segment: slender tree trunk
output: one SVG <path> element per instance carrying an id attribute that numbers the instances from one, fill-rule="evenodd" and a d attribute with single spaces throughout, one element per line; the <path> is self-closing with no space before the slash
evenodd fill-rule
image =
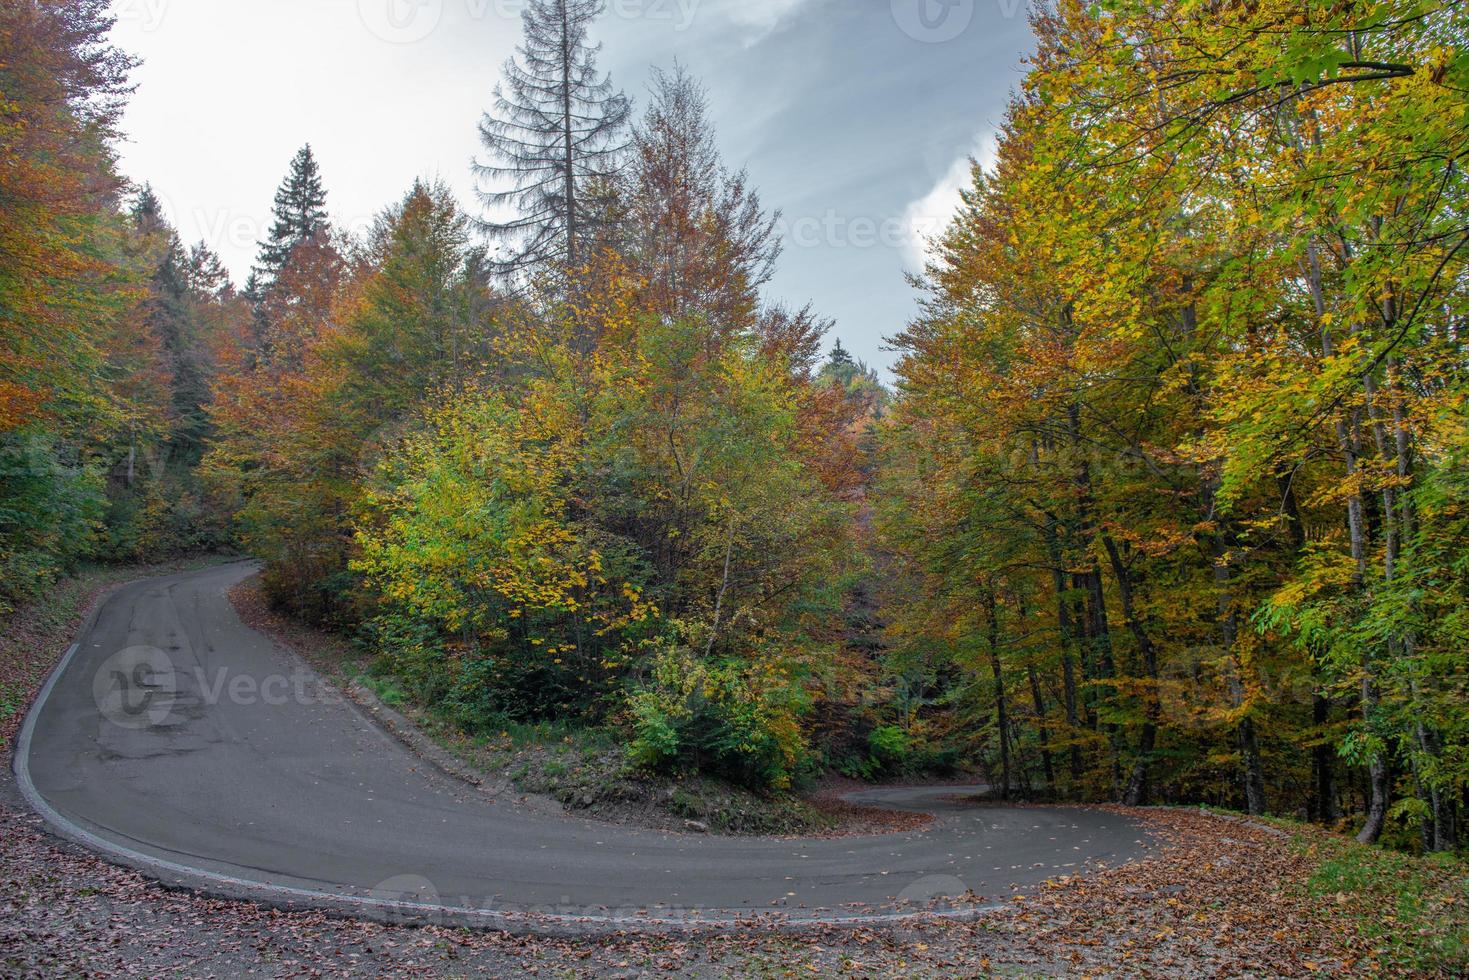
<path id="1" fill-rule="evenodd" d="M 1381 751 L 1372 751 L 1367 762 L 1368 784 L 1367 816 L 1356 839 L 1364 843 L 1375 842 L 1384 828 L 1390 790 L 1387 762 Z M 1357 594 L 1365 596 L 1366 570 L 1366 530 L 1362 496 L 1355 485 L 1347 501 L 1348 530 L 1352 557 L 1356 566 L 1354 578 Z M 1323 358 L 1329 360 L 1334 356 L 1334 344 L 1330 326 L 1325 321 L 1325 307 L 1320 254 L 1314 238 L 1307 238 L 1308 282 L 1315 312 L 1323 325 L 1320 333 Z M 1364 727 L 1372 734 L 1378 723 L 1378 697 L 1376 656 L 1369 644 L 1363 644 L 1361 655 L 1361 707 Z M 1344 463 L 1346 479 L 1355 484 L 1358 475 L 1361 450 L 1357 409 L 1351 409 L 1351 423 L 1339 413 L 1335 421 L 1335 432 Z M 1344 234 L 1342 240 L 1344 261 L 1350 261 L 1352 255 Z M 1312 132 L 1313 145 L 1320 147 L 1319 129 Z M 1298 150 L 1304 153 L 1298 132 L 1295 137 Z"/>
<path id="2" fill-rule="evenodd" d="M 1368 785 L 1370 792 L 1364 825 L 1357 835 L 1357 840 L 1362 843 L 1372 843 L 1376 841 L 1385 826 L 1389 789 L 1389 775 L 1386 762 L 1381 752 L 1373 752 L 1368 761 Z M 1369 674 L 1364 674 L 1362 685 L 1364 716 L 1375 718 L 1377 713 L 1378 693 L 1375 679 Z"/>
<path id="3" fill-rule="evenodd" d="M 1084 632 L 1088 656 L 1083 660 L 1087 679 L 1110 679 L 1114 674 L 1110 633 L 1101 571 L 1089 557 L 1086 570 L 1073 574 L 1073 585 L 1082 590 L 1084 605 Z M 1075 479 L 1078 523 L 1083 537 L 1083 552 L 1089 551 L 1088 545 L 1095 540 L 1096 529 L 1092 524 L 1092 510 L 1093 492 L 1090 467 L 1085 458 L 1078 461 Z M 1073 447 L 1079 451 L 1079 413 L 1075 405 L 1069 408 L 1069 423 L 1072 427 Z M 1096 729 L 1095 692 L 1087 697 L 1091 726 Z"/>
<path id="4" fill-rule="evenodd" d="M 1011 759 L 1009 723 L 1002 667 L 999 649 L 999 626 L 996 594 L 992 588 L 985 588 L 981 600 L 984 605 L 986 620 L 986 637 L 993 680 L 1001 764 L 1002 781 L 999 798 L 1008 801 L 1011 787 Z"/>
<path id="5" fill-rule="evenodd" d="M 1027 666 L 1028 677 L 1034 708 L 1036 715 L 1043 770 L 1049 795 L 1055 797 L 1056 785 L 1053 758 L 1049 743 L 1046 706 L 1044 701 L 1040 684 L 1034 666 Z"/>
<path id="6" fill-rule="evenodd" d="M 731 512 L 728 523 L 727 541 L 721 581 L 717 596 L 709 635 L 705 651 L 706 658 L 711 655 L 718 636 L 722 609 L 729 583 L 736 524 L 735 515 Z"/>
<path id="7" fill-rule="evenodd" d="M 1397 374 L 1397 360 L 1389 356 L 1385 363 L 1391 400 L 1392 437 L 1390 446 L 1384 446 L 1384 452 L 1393 464 L 1400 484 L 1396 491 L 1398 537 L 1398 549 L 1411 552 L 1416 528 L 1416 517 L 1411 490 L 1414 474 L 1411 433 L 1405 419 L 1403 408 L 1403 392 Z M 1457 846 L 1454 806 L 1431 773 L 1425 784 L 1430 811 L 1427 848 L 1436 851 L 1453 851 Z M 1424 711 L 1415 711 L 1415 738 L 1423 757 L 1438 762 L 1443 751 L 1440 734 L 1424 721 Z M 1417 669 L 1417 637 L 1410 631 L 1403 638 L 1404 654 L 1409 665 L 1410 693 L 1416 706 L 1421 705 L 1422 685 Z"/>
<path id="8" fill-rule="evenodd" d="M 1235 708 L 1241 707 L 1247 694 L 1244 675 L 1245 667 L 1236 650 L 1238 613 L 1234 606 L 1225 533 L 1222 528 L 1214 536 L 1214 575 L 1217 592 L 1217 606 L 1222 642 L 1231 659 L 1236 676 L 1231 685 L 1231 695 L 1236 701 Z M 1236 732 L 1241 755 L 1241 773 L 1247 812 L 1253 815 L 1264 814 L 1267 810 L 1264 781 L 1256 728 L 1253 718 L 1246 714 L 1241 720 Z"/>
<path id="9" fill-rule="evenodd" d="M 1313 679 L 1312 718 L 1317 744 L 1312 747 L 1313 791 L 1310 808 L 1311 818 L 1326 825 L 1338 818 L 1334 766 L 1334 753 L 1324 734 L 1330 712 L 1330 701 L 1322 691 L 1323 680 L 1319 674 L 1319 668 L 1313 663 Z M 1306 544 L 1306 535 L 1292 479 L 1289 475 L 1282 475 L 1277 479 L 1281 493 L 1282 511 L 1295 556 L 1299 557 Z"/>
<path id="10" fill-rule="evenodd" d="M 1112 645 L 1101 570 L 1094 565 L 1084 574 L 1086 593 L 1086 609 L 1090 636 L 1093 640 L 1096 655 L 1095 676 L 1100 679 L 1109 679 L 1115 676 L 1115 666 L 1112 653 Z"/>
<path id="11" fill-rule="evenodd" d="M 1366 820 L 1356 839 L 1364 843 L 1376 842 L 1385 824 L 1389 791 L 1387 766 L 1380 750 L 1369 755 L 1367 766 L 1369 794 Z M 1347 519 L 1351 554 L 1356 567 L 1354 582 L 1359 594 L 1364 594 L 1367 568 L 1365 521 L 1361 494 L 1354 488 L 1347 499 Z M 1375 658 L 1369 646 L 1364 644 L 1361 656 L 1361 703 L 1364 725 L 1370 730 L 1377 724 L 1378 696 Z M 1338 446 L 1343 456 L 1346 479 L 1355 483 L 1359 469 L 1360 448 L 1348 420 L 1340 415 L 1334 422 Z M 1309 280 L 1313 301 L 1318 317 L 1324 320 L 1325 308 L 1319 252 L 1314 241 L 1308 242 Z M 1328 360 L 1335 354 L 1330 326 L 1322 326 L 1321 332 L 1322 356 Z"/>
<path id="12" fill-rule="evenodd" d="M 1061 661 L 1065 716 L 1070 731 L 1069 766 L 1073 793 L 1080 786 L 1083 774 L 1083 763 L 1081 749 L 1074 739 L 1080 726 L 1077 702 L 1077 688 L 1073 656 L 1074 642 L 1074 630 L 1068 606 L 1066 576 L 1062 564 L 1062 550 L 1054 528 L 1048 538 L 1051 554 L 1053 581 L 1056 597 L 1058 628 L 1061 647 Z"/>
<path id="13" fill-rule="evenodd" d="M 1319 742 L 1313 749 L 1314 784 L 1315 788 L 1315 818 L 1323 824 L 1328 824 L 1339 818 L 1339 812 L 1336 802 L 1336 790 L 1333 759 L 1334 753 L 1322 734 L 1329 719 L 1330 701 L 1318 691 L 1313 696 L 1313 723 Z"/>
<path id="14" fill-rule="evenodd" d="M 1023 742 L 1023 736 L 1020 724 L 1012 716 L 1011 723 L 1011 743 L 1015 748 L 1017 758 L 1013 773 L 1016 784 L 1017 796 L 1021 799 L 1028 800 L 1033 799 L 1035 795 L 1032 784 L 1031 767 L 1027 758 L 1020 752 L 1019 747 Z"/>
<path id="15" fill-rule="evenodd" d="M 561 37 L 562 73 L 563 173 L 566 216 L 567 267 L 574 268 L 577 260 L 577 227 L 574 160 L 572 96 L 572 70 L 571 27 L 568 10 L 563 4 Z"/>
<path id="16" fill-rule="evenodd" d="M 1237 732 L 1242 758 L 1242 774 L 1245 792 L 1247 812 L 1253 815 L 1261 815 L 1267 813 L 1268 809 L 1256 727 L 1252 718 L 1246 717 L 1241 722 Z"/>
<path id="17" fill-rule="evenodd" d="M 1035 716 L 1035 722 L 1047 792 L 1052 797 L 1055 793 L 1055 777 L 1052 754 L 1049 743 L 1049 719 L 1034 663 L 1026 663 L 1026 670 Z M 1029 612 L 1024 595 L 1016 591 L 1017 617 L 1021 623 L 1029 620 Z M 1026 798 L 1033 798 L 1030 782 L 1029 765 L 1021 765 L 1018 770 L 1024 783 L 1023 788 Z M 1012 744 L 1021 744 L 1020 727 L 1018 720 L 1012 720 Z"/>
<path id="18" fill-rule="evenodd" d="M 1433 830 L 1431 848 L 1436 851 L 1451 852 L 1457 849 L 1458 839 L 1455 806 L 1450 794 L 1430 781 L 1429 788 L 1432 826 Z M 1417 733 L 1422 750 L 1425 756 L 1436 759 L 1442 755 L 1442 747 L 1439 735 L 1419 722 Z"/>
<path id="19" fill-rule="evenodd" d="M 1137 616 L 1135 605 L 1132 580 L 1118 548 L 1110 534 L 1102 534 L 1102 540 L 1117 582 L 1125 623 L 1137 643 L 1142 659 L 1147 690 L 1144 721 L 1139 739 L 1138 754 L 1122 795 L 1124 805 L 1138 806 L 1147 801 L 1149 769 L 1155 749 L 1159 708 L 1157 693 L 1158 661 L 1156 648 L 1149 634 Z"/>

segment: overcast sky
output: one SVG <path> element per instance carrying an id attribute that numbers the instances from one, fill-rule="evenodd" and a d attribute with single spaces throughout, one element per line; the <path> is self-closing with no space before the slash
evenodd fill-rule
<path id="1" fill-rule="evenodd" d="M 807 301 L 838 322 L 834 333 L 859 356 L 880 367 L 891 363 L 882 338 L 895 334 L 915 311 L 915 297 L 902 275 L 920 265 L 922 232 L 935 230 L 953 208 L 969 155 L 984 155 L 1031 44 L 1024 0 L 611 0 L 595 35 L 605 43 L 600 65 L 642 106 L 650 66 L 682 62 L 706 83 L 724 157 L 733 168 L 746 166 L 767 207 L 783 211 L 786 249 L 770 295 L 799 306 Z M 293 152 L 309 140 L 321 163 L 334 221 L 357 228 L 404 193 L 416 176 L 441 177 L 474 209 L 469 163 L 477 149 L 476 124 L 520 32 L 521 0 L 116 0 L 117 43 L 143 59 L 125 125 L 122 167 L 130 179 L 151 182 L 186 240 L 204 239 L 242 281 L 268 221 L 271 199 Z"/>

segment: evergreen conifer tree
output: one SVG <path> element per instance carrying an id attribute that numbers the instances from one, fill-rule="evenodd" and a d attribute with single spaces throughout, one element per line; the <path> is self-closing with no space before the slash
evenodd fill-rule
<path id="1" fill-rule="evenodd" d="M 298 151 L 290 163 L 288 173 L 275 195 L 273 209 L 274 219 L 265 241 L 261 242 L 259 259 L 251 274 L 247 291 L 255 298 L 271 283 L 299 244 L 326 230 L 329 225 L 325 204 L 326 197 L 318 165 L 308 143 Z"/>

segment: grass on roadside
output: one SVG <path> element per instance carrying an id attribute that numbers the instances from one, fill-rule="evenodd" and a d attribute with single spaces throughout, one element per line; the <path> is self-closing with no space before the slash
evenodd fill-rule
<path id="1" fill-rule="evenodd" d="M 1338 906 L 1343 919 L 1370 948 L 1378 970 L 1385 975 L 1464 975 L 1469 972 L 1469 863 L 1450 854 L 1435 854 L 1419 857 L 1329 836 L 1296 834 L 1292 845 L 1320 860 L 1305 886 L 1310 897 L 1329 907 Z"/>

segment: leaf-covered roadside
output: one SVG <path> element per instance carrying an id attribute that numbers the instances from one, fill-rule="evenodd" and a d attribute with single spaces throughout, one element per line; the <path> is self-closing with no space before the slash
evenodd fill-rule
<path id="1" fill-rule="evenodd" d="M 1168 843 L 1160 857 L 1091 876 L 1056 880 L 1001 921 L 1004 929 L 1029 936 L 1036 944 L 1062 947 L 1076 973 L 1096 975 L 1245 976 L 1462 976 L 1469 963 L 1463 937 L 1469 934 L 1469 889 L 1464 862 L 1445 857 L 1420 859 L 1359 844 L 1308 825 L 1277 821 L 1265 824 L 1199 810 L 1143 810 Z"/>
<path id="2" fill-rule="evenodd" d="M 1195 810 L 1133 810 L 1151 822 L 1163 845 L 1150 860 L 1061 880 L 971 923 L 937 922 L 890 929 L 823 929 L 800 935 L 752 929 L 742 934 L 692 937 L 620 935 L 555 939 L 356 922 L 309 912 L 290 913 L 165 890 L 142 876 L 57 844 L 41 832 L 38 819 L 17 805 L 7 764 L 0 782 L 0 970 L 5 976 L 411 976 L 778 976 L 945 977 L 1001 974 L 1119 976 L 1460 976 L 1469 966 L 1462 939 L 1469 934 L 1469 892 L 1465 864 L 1441 855 L 1427 860 L 1363 846 L 1310 826 L 1242 821 Z M 58 585 L 46 604 L 29 607 L 11 619 L 0 641 L 8 696 L 26 705 L 100 592 L 148 569 L 98 569 Z M 19 712 L 0 731 L 8 740 Z"/>
<path id="3" fill-rule="evenodd" d="M 998 975 L 1139 976 L 1459 976 L 1466 965 L 1462 952 L 1449 956 L 1447 940 L 1466 931 L 1463 869 L 1356 846 L 1310 828 L 1285 832 L 1193 811 L 1145 811 L 1169 842 L 1156 859 L 1054 882 L 1040 893 L 970 923 L 934 922 L 883 930 L 827 928 L 794 935 L 755 928 L 739 934 L 641 936 L 629 933 L 568 938 L 520 937 L 436 927 L 388 926 L 168 892 L 139 876 L 86 856 L 59 850 L 35 829 L 34 818 L 0 806 L 0 845 L 5 870 L 0 885 L 0 971 L 9 976 L 411 976 L 533 975 L 557 977 L 740 976 L 964 977 Z M 1388 921 L 1382 905 L 1396 878 L 1419 889 L 1424 916 L 1401 920 L 1391 941 L 1372 937 L 1363 924 Z M 1322 894 L 1323 870 L 1344 857 L 1367 869 L 1374 881 L 1333 879 L 1340 891 Z"/>

